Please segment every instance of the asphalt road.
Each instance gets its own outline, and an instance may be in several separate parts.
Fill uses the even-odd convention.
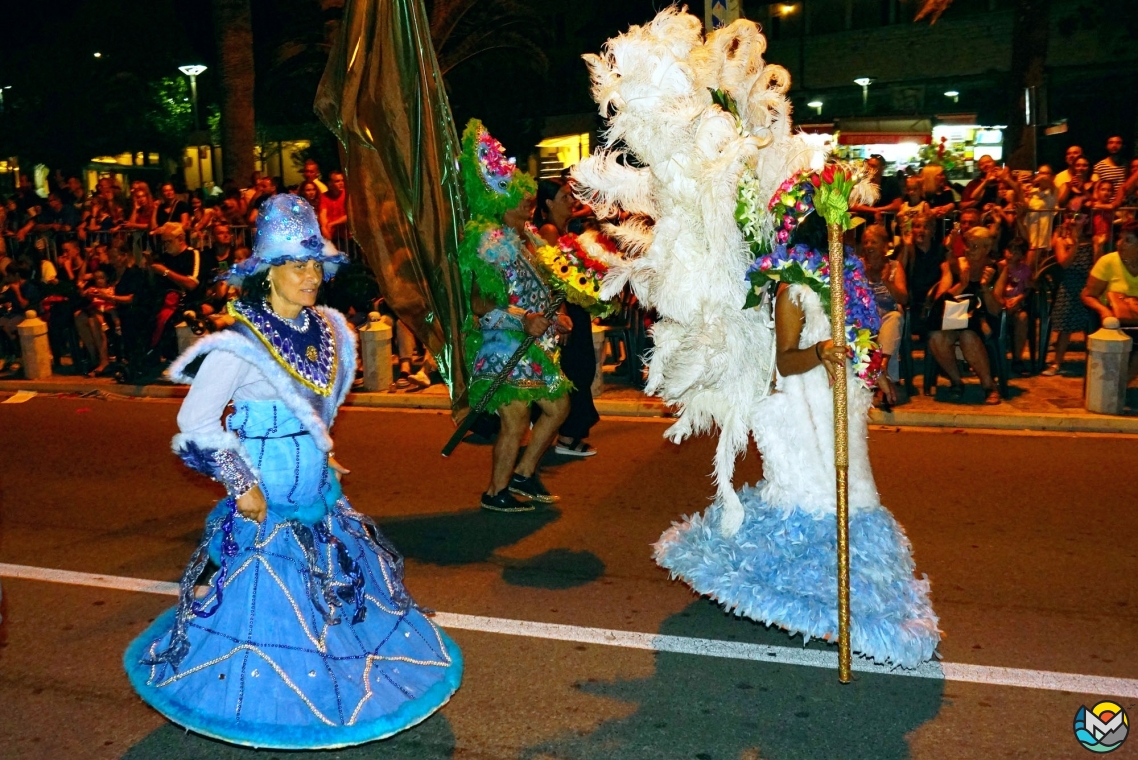
[[[1071,723],[1078,708],[1109,696],[870,674],[842,687],[831,670],[456,630],[467,664],[463,686],[449,705],[427,722],[386,742],[318,756],[350,758],[668,758],[778,760],[793,758],[1073,758],[1089,756],[1074,740]],[[790,646],[801,641],[723,613],[654,566],[648,546],[672,521],[707,505],[713,441],[703,438],[678,447],[662,440],[662,422],[602,420],[591,439],[602,453],[589,461],[551,462],[544,479],[564,499],[557,508],[524,515],[494,515],[475,508],[488,471],[489,449],[464,445],[447,461],[437,453],[453,428],[441,413],[346,409],[336,424],[337,456],[350,469],[344,488],[356,507],[374,516],[407,558],[408,588],[422,605],[452,613]],[[1136,438],[873,430],[870,449],[882,498],[909,532],[919,571],[929,574],[947,662],[1138,679],[1138,546],[1134,540]],[[22,405],[0,405],[3,444],[0,562],[169,581],[178,579],[219,487],[184,469],[169,450],[177,406],[169,402],[37,398]],[[133,695],[120,666],[122,649],[173,600],[166,596],[4,578],[4,621],[0,630],[0,758],[229,758],[310,757],[309,753],[253,752],[202,739],[170,725]],[[753,453],[738,468],[737,483],[761,478],[761,462]],[[1132,738],[1113,757],[1138,757],[1138,739]],[[1121,704],[1138,720],[1138,699],[1125,698]]]

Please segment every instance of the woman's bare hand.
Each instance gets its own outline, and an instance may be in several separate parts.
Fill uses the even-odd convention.
[[[829,377],[831,385],[837,380],[839,371],[844,372],[845,363],[847,355],[845,348],[841,348],[835,347],[832,340],[827,340],[816,344],[815,350],[821,361],[822,365],[825,369]]]
[[[238,512],[243,516],[255,522],[260,523],[264,521],[267,513],[267,506],[265,498],[258,484],[242,495],[237,498],[236,502]]]
[[[350,470],[346,468],[330,455],[328,461],[329,468],[333,470],[338,481],[342,479],[342,476],[350,473]]]

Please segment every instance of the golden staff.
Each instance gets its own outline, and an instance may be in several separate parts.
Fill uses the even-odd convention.
[[[848,492],[848,427],[846,374],[844,367],[833,387],[834,419],[834,448],[836,477],[839,653],[839,681],[845,684],[851,682],[850,582]],[[833,345],[838,348],[846,349],[846,303],[844,289],[844,247],[843,242],[844,224],[828,223],[831,321]]]

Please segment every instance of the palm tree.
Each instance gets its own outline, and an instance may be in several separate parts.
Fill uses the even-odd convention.
[[[213,21],[218,55],[221,98],[221,143],[225,178],[243,182],[252,175],[254,167],[255,133],[254,88],[255,82],[252,21],[250,0],[213,0]]]
[[[1008,97],[1011,104],[1005,145],[1008,165],[1018,169],[1036,169],[1036,129],[1026,123],[1026,93],[1033,88],[1038,92],[1044,85],[1049,43],[1051,0],[1015,0],[1013,14],[1012,55]],[[927,17],[933,25],[951,4],[953,0],[925,0],[916,17],[918,21]]]
[[[541,22],[531,8],[515,0],[435,0],[427,3],[429,26],[441,73],[445,75],[458,65],[482,53],[497,49],[511,49],[517,51],[517,59],[543,70],[548,63],[544,51],[534,40],[533,30],[540,28]]]

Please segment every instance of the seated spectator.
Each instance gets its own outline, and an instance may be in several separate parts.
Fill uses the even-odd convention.
[[[1029,242],[1021,237],[1014,238],[1005,250],[994,290],[997,299],[1005,310],[1012,325],[1012,369],[1022,376],[1030,375],[1023,360],[1028,324],[1028,316],[1026,306],[1027,293],[1033,282],[1032,267],[1028,262]]]
[[[346,242],[350,236],[348,229],[348,222],[347,199],[344,174],[338,171],[332,171],[329,176],[329,190],[322,195],[321,202],[321,207],[318,215],[323,235],[330,240],[342,250],[346,247]]]
[[[991,374],[988,356],[983,337],[988,328],[985,314],[998,315],[1002,307],[993,292],[996,269],[989,264],[989,255],[993,240],[991,232],[983,227],[974,227],[965,235],[965,255],[957,260],[955,268],[946,261],[942,266],[942,276],[936,292],[937,301],[931,316],[934,326],[929,336],[928,346],[942,371],[950,379],[949,400],[959,401],[963,395],[963,386],[954,348],[958,345],[965,359],[977,375],[985,394],[984,403],[991,405],[999,404],[1001,400]],[[961,326],[950,326],[946,319],[946,312],[952,312],[952,302],[963,304],[958,315],[965,323]]]
[[[0,370],[15,363],[20,353],[18,327],[23,320],[26,311],[34,306],[34,286],[27,280],[30,270],[27,259],[22,267],[18,262],[11,260],[0,270]]]
[[[215,223],[211,230],[212,246],[202,251],[201,282],[201,299],[195,306],[201,316],[207,317],[223,312],[229,300],[229,288],[225,280],[218,280],[236,263],[235,254],[230,227],[223,223]]]
[[[934,217],[942,218],[956,211],[957,204],[955,192],[949,182],[943,166],[931,165],[924,168],[921,175],[926,200]]]
[[[74,316],[77,332],[87,354],[89,369],[86,374],[88,378],[102,375],[110,363],[106,332],[116,321],[114,314],[113,288],[109,286],[106,272],[99,270],[93,276],[89,285],[80,291],[82,301]]]
[[[233,226],[244,227],[246,223],[246,207],[241,192],[230,188],[225,194],[219,208],[219,221],[223,221],[232,228]]]
[[[1138,217],[1135,212],[1138,208],[1138,158],[1133,158],[1129,164],[1127,177],[1119,191],[1117,199],[1120,205],[1118,217],[1121,221],[1128,221]]]
[[[873,291],[881,324],[878,339],[883,355],[882,370],[878,380],[879,393],[878,406],[884,411],[889,411],[897,400],[896,385],[899,379],[898,365],[890,361],[900,347],[904,315],[902,309],[908,302],[909,298],[904,268],[900,263],[886,257],[887,234],[883,226],[872,225],[863,232],[857,255],[864,261],[866,279]]]
[[[941,279],[941,266],[945,260],[945,250],[942,244],[933,237],[934,219],[928,215],[919,215],[913,218],[911,232],[902,235],[902,242],[897,259],[905,273],[910,309],[911,331],[917,335],[927,335],[925,321],[934,299],[933,292]]]
[[[1093,266],[1081,295],[1083,304],[1103,319],[1111,317],[1117,318],[1125,331],[1138,341],[1138,222],[1129,221],[1121,224],[1117,238],[1117,251],[1103,255]],[[1128,379],[1132,381],[1138,376],[1138,350],[1131,350]]]
[[[150,349],[162,348],[167,358],[173,358],[177,345],[160,346],[171,319],[184,306],[189,295],[198,289],[200,283],[201,261],[199,251],[187,246],[185,229],[177,223],[168,223],[157,230],[161,237],[163,249],[156,262],[150,265],[151,272],[165,281],[158,286],[165,291],[158,311],[150,341]]]
[[[970,207],[962,210],[958,215],[958,219],[944,239],[943,246],[946,251],[946,256],[951,260],[956,260],[964,255],[966,246],[965,241],[965,235],[973,228],[982,225],[982,211],[974,207]]]
[[[132,208],[130,213],[122,224],[123,229],[140,231],[150,229],[156,213],[156,204],[148,186],[140,181],[131,189],[131,196]]]
[[[187,203],[178,198],[175,187],[172,182],[165,182],[160,189],[162,199],[155,206],[150,229],[156,233],[167,224],[175,223],[181,226],[184,231],[190,229],[190,209]]]

